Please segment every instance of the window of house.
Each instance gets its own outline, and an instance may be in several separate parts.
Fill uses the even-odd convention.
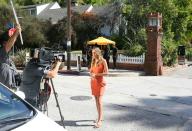
[[[30,11],[30,15],[35,16],[36,16],[36,10],[35,9],[31,9]]]

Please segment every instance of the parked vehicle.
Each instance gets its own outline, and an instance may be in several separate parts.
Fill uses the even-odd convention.
[[[32,106],[24,100],[17,95],[18,94],[13,92],[4,85],[1,82],[0,85],[0,131],[34,131],[43,130],[41,129],[48,131],[68,131],[39,111]]]

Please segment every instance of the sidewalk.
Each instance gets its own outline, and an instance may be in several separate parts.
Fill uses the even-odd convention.
[[[125,70],[121,69],[109,69],[108,77],[109,75],[109,77],[124,76],[128,76],[126,77],[133,76],[144,76],[145,74],[145,72],[143,71]],[[77,68],[78,67],[71,67],[71,71],[66,72],[68,71],[59,72],[62,74],[67,74],[76,75],[85,76],[89,76],[89,72],[87,67],[81,67],[81,68],[80,72]]]
[[[176,65],[172,67],[163,67],[163,71],[164,69],[163,74],[163,75],[168,76],[172,74],[173,73],[186,68],[188,67],[188,64],[182,65],[177,65],[179,64]]]
[[[111,77],[122,76],[129,77],[134,76],[132,77],[137,76],[145,76],[145,72],[143,71],[130,70],[118,69],[109,69],[109,74],[107,75]],[[192,64],[192,62],[188,62],[184,65],[178,65],[178,64],[172,67],[168,67],[164,66],[163,69],[163,75],[161,76],[170,76],[176,72],[182,71],[183,70],[187,68],[188,66],[188,65]],[[79,75],[84,76],[88,76],[89,74],[88,68],[86,67],[81,67],[81,69],[79,72],[78,67],[73,66],[71,67],[71,71],[72,72],[68,71],[68,74],[66,70],[63,72],[61,73],[64,74]]]

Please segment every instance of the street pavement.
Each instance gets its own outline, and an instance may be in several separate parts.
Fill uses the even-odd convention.
[[[69,131],[90,131],[94,130],[103,131],[192,131],[192,89],[191,85],[192,81],[192,66],[182,66],[177,70],[175,70],[163,76],[144,76],[144,73],[139,71],[113,70],[109,70],[109,76],[105,78],[107,85],[105,94],[103,97],[104,115],[102,127],[98,129],[93,128],[94,123],[92,122],[97,118],[95,103],[94,99],[91,94],[90,83],[90,78],[87,71],[83,70],[79,75],[73,75],[61,74],[54,78],[53,82],[55,89],[58,94],[58,98],[64,119],[65,128]],[[61,124],[61,120],[53,93],[48,102],[48,113],[50,118]]]

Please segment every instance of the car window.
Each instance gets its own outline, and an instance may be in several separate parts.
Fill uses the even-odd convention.
[[[31,118],[35,115],[35,112],[33,108],[31,107],[15,94],[8,89],[3,85],[0,82],[0,125],[5,122],[13,121],[13,119],[16,120],[16,119]]]
[[[1,92],[0,93],[0,101],[5,102],[10,102],[8,98]]]

